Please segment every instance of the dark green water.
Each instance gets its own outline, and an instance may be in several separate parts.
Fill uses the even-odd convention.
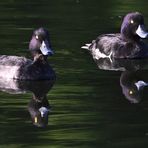
[[[97,35],[104,33],[118,32],[120,28],[121,19],[127,12],[136,11],[142,12],[145,18],[145,23],[148,29],[147,0],[110,0],[108,1],[100,0],[17,0],[0,0],[0,54],[25,56],[30,57],[28,50],[28,45],[33,29],[41,26],[46,27],[50,31],[51,41],[55,54],[49,61],[56,72],[57,76],[57,82],[48,94],[48,99],[52,108],[52,112],[49,118],[49,124],[45,129],[39,128],[33,126],[27,108],[28,103],[32,95],[31,93],[12,95],[4,92],[0,92],[0,148],[21,148],[25,147],[30,148],[63,148],[67,147],[84,148],[140,148],[145,148],[148,144],[148,95],[146,90],[140,104],[132,104],[126,100],[122,93],[119,83],[120,72],[99,70],[88,52],[79,48],[86,42],[88,42],[97,37]]]

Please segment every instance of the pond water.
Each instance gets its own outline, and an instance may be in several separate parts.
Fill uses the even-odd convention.
[[[32,97],[32,92],[12,94],[2,91],[0,93],[0,147],[20,148],[24,147],[33,148],[63,148],[67,147],[86,148],[95,148],[99,147],[104,148],[129,148],[145,148],[148,144],[148,89],[145,87],[138,103],[132,103],[122,94],[121,80],[122,72],[99,69],[97,63],[94,62],[88,51],[80,48],[83,44],[96,38],[98,34],[107,33],[119,32],[122,18],[126,13],[133,11],[140,11],[145,16],[145,23],[148,29],[147,0],[129,0],[112,0],[108,1],[98,0],[36,0],[0,0],[0,55],[14,55],[30,57],[28,49],[28,45],[33,29],[42,26],[48,28],[50,33],[52,46],[55,52],[54,56],[49,58],[49,62],[55,71],[57,76],[56,82],[52,89],[46,94],[51,108],[51,111],[48,118],[48,126],[44,128],[39,128],[33,125],[27,107]],[[146,68],[137,74],[146,80],[147,72]]]

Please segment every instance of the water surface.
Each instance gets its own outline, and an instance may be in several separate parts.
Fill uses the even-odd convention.
[[[36,148],[40,147],[45,148],[49,147],[54,148],[76,147],[77,148],[95,148],[99,147],[104,148],[111,147],[109,148],[141,147],[145,148],[148,143],[148,100],[147,89],[144,90],[142,100],[137,104],[132,104],[123,96],[119,80],[121,73],[120,71],[106,71],[98,69],[89,52],[81,49],[80,48],[84,43],[96,38],[98,34],[106,33],[119,32],[122,18],[127,12],[135,11],[139,11],[144,14],[146,27],[148,25],[147,4],[146,0],[141,1],[137,0],[123,0],[125,1],[115,0],[106,1],[100,0],[51,0],[25,1],[19,0],[0,0],[0,46],[1,44],[0,54],[24,56],[31,58],[28,50],[28,45],[33,29],[41,26],[46,27],[50,31],[51,41],[55,54],[54,56],[49,58],[49,61],[56,72],[57,76],[57,80],[55,86],[47,93],[48,100],[52,108],[52,111],[49,117],[49,122],[47,128],[38,128],[32,125],[30,116],[27,110],[27,106],[32,96],[31,92],[24,94],[17,94],[13,95],[5,92],[0,92],[0,147],[20,148],[25,147]],[[147,72],[143,73],[146,78]]]

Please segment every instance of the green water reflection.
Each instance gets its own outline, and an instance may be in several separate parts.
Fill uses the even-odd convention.
[[[32,95],[31,93],[14,95],[0,92],[0,147],[20,148],[24,147],[37,148],[63,148],[67,147],[86,148],[126,148],[137,148],[141,147],[145,148],[148,144],[148,106],[147,93],[145,93],[141,102],[136,105],[129,103],[124,97],[119,86],[119,80],[120,72],[111,72],[99,70],[87,51],[80,49],[83,44],[95,38],[99,34],[103,33],[118,32],[120,27],[121,19],[127,12],[136,11],[142,12],[145,17],[145,23],[148,27],[147,0],[138,1],[140,0],[111,0],[109,1],[97,0],[32,0],[0,0],[0,46],[1,44],[0,54],[15,55],[23,55],[30,58],[28,51],[28,43],[33,29],[42,26],[46,27],[50,32],[52,46],[55,51],[55,55],[48,60],[56,72],[57,76],[57,82],[48,94],[48,99],[52,107],[52,111],[49,117],[49,125],[44,129],[34,127],[31,123],[30,116],[27,110],[27,105]]]

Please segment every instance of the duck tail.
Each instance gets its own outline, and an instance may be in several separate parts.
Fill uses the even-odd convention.
[[[86,44],[80,48],[84,49],[88,49],[88,51],[91,44]]]

